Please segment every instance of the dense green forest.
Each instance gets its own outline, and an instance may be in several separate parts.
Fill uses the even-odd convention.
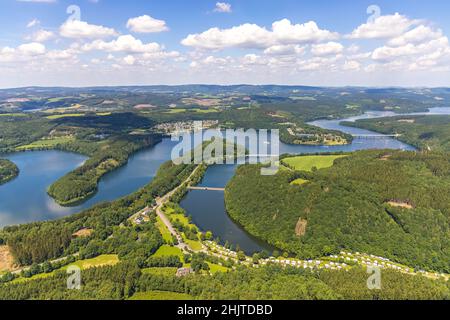
[[[205,262],[220,263],[202,254],[179,256],[151,256],[165,243],[155,215],[150,212],[146,220],[138,224],[129,218],[178,186],[193,172],[195,165],[174,165],[167,161],[148,185],[126,197],[98,205],[77,214],[57,220],[6,227],[0,231],[0,245],[7,245],[17,265],[26,266],[15,283],[13,273],[0,274],[0,299],[129,299],[135,294],[157,290],[185,294],[198,299],[450,299],[450,285],[446,282],[382,269],[382,290],[368,290],[366,269],[355,265],[345,271],[292,269],[276,266],[244,267],[230,260],[220,260],[221,267],[228,271],[209,274],[210,266]],[[309,171],[298,171],[288,165],[275,176],[260,176],[260,166],[241,166],[227,187],[225,194],[226,206],[230,216],[252,234],[272,244],[288,255],[306,259],[338,253],[342,250],[357,251],[382,256],[415,268],[450,273],[450,159],[443,151],[450,151],[450,116],[401,116],[394,118],[357,121],[354,125],[381,132],[403,134],[398,138],[427,152],[419,153],[387,150],[358,152],[336,160],[334,166],[324,169],[313,168]],[[282,142],[298,144],[299,140],[288,132],[293,126],[306,135],[300,142],[311,142],[306,136],[332,134],[351,141],[352,136],[310,126],[306,122],[322,118],[340,118],[373,110],[393,110],[399,112],[425,111],[430,105],[440,105],[433,97],[445,93],[421,94],[395,89],[348,89],[267,86],[249,87],[188,86],[172,88],[162,86],[154,88],[87,89],[54,89],[60,93],[42,97],[37,91],[30,101],[17,104],[21,110],[44,108],[39,112],[0,115],[0,152],[55,149],[80,153],[90,157],[84,164],[51,185],[47,192],[61,204],[72,205],[94,194],[101,176],[125,164],[132,153],[159,142],[161,138],[150,130],[156,123],[195,120],[217,120],[222,128],[279,128]],[[120,262],[116,265],[82,269],[83,290],[66,290],[67,274],[62,267],[79,260],[91,259],[104,255],[114,255]],[[195,273],[185,277],[147,272],[151,268],[182,267],[186,261]],[[0,179],[19,172],[12,162],[0,160]],[[184,185],[169,199],[177,204],[188,191]],[[207,167],[203,164],[192,178],[193,185],[200,181]],[[217,100],[212,108],[201,103],[207,100]],[[0,91],[0,100],[9,98],[8,94]],[[181,223],[173,222],[177,229],[185,228]],[[76,234],[83,230],[88,230],[85,237]],[[192,239],[199,240],[196,229]],[[182,229],[190,240],[189,231]],[[28,93],[17,93],[20,98]]]
[[[450,272],[450,161],[448,157],[438,154],[392,151],[381,151],[361,151],[335,161],[334,167],[308,172],[281,170],[276,176],[261,176],[259,166],[241,166],[226,188],[226,206],[230,216],[252,234],[303,259],[336,253],[342,249],[364,252],[386,257],[413,267]],[[300,178],[307,182],[299,185],[289,183]],[[300,225],[304,232],[298,232]]]
[[[0,152],[11,152],[16,151],[16,147],[20,145],[25,145],[33,142],[48,134],[56,125],[52,123],[47,119],[36,116],[28,116],[26,115],[22,117],[6,117],[4,116],[0,117]]]
[[[55,149],[80,153],[90,157],[82,166],[69,173],[51,185],[47,191],[60,205],[72,205],[85,200],[96,192],[99,179],[105,174],[114,170],[127,163],[129,156],[140,149],[154,145],[161,141],[160,135],[153,134],[148,131],[155,123],[148,118],[139,116],[133,113],[115,113],[106,115],[88,114],[77,117],[40,117],[36,115],[26,115],[19,117],[0,117],[0,151],[6,152],[32,150]]]
[[[0,159],[0,185],[1,185],[15,178],[19,174],[19,170],[17,166],[12,162],[10,160],[4,159]]]
[[[129,156],[143,147],[152,146],[161,141],[159,136],[148,135],[146,136],[126,136],[113,138],[98,144],[98,148],[83,165],[66,175],[51,185],[48,190],[48,194],[54,198],[60,205],[72,205],[86,199],[97,191],[97,185],[101,177],[105,174],[127,163]],[[60,147],[60,149],[76,151],[81,144],[74,142]]]
[[[450,115],[428,115],[424,116],[400,116],[391,118],[387,118],[364,120],[359,120],[355,122],[345,123],[345,125],[355,126],[383,133],[388,134],[401,134],[398,139],[415,146],[423,150],[436,151],[443,151],[450,152]]]
[[[307,300],[320,299],[324,300],[353,299],[378,300],[383,299],[399,299],[403,300],[422,299],[448,299],[450,295],[448,283],[428,279],[421,276],[414,276],[406,275],[393,271],[384,271],[382,275],[382,290],[367,290],[367,274],[365,270],[357,268],[352,269],[348,272],[330,271],[325,271],[317,273],[290,268],[285,269],[275,266],[269,266],[258,269],[239,267],[236,271],[225,273],[217,273],[211,277],[203,274],[194,274],[180,278],[173,275],[164,275],[144,273],[138,265],[132,262],[123,262],[116,265],[84,270],[82,274],[82,285],[81,290],[67,290],[67,273],[60,271],[56,272],[53,276],[45,278],[13,284],[0,284],[0,300],[7,299],[17,300],[36,299],[44,300],[53,299],[114,299],[118,300],[129,299],[136,293],[156,290],[170,292],[187,293],[195,299],[212,300],[221,299],[266,300],[278,299],[285,300]]]
[[[92,115],[77,117],[60,118],[53,121],[64,128],[79,128],[77,131],[76,140],[67,142],[58,146],[58,149],[86,154],[90,157],[82,166],[69,173],[51,185],[48,190],[48,194],[54,198],[60,205],[72,205],[85,200],[96,192],[99,180],[103,175],[116,169],[126,164],[130,155],[142,148],[154,145],[162,140],[160,136],[151,134],[132,134],[134,129],[149,129],[154,123],[148,119],[131,113],[118,113],[105,116]],[[94,141],[97,136],[108,137],[106,140]]]

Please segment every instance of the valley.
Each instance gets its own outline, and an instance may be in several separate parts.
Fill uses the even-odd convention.
[[[446,145],[447,117],[428,115],[399,115],[379,111],[364,113],[354,108],[341,110],[340,103],[311,114],[302,103],[323,103],[324,90],[312,100],[277,97],[285,102],[274,103],[273,98],[247,94],[255,102],[246,107],[240,94],[219,93],[214,101],[209,98],[187,99],[174,88],[172,94],[154,94],[170,101],[172,106],[164,107],[155,100],[150,107],[129,108],[123,101],[120,108],[98,106],[93,109],[68,107],[59,99],[62,110],[55,105],[29,113],[7,114],[0,118],[0,148],[8,164],[17,163],[18,176],[0,187],[0,245],[4,247],[0,275],[0,295],[26,299],[57,298],[74,299],[98,296],[110,299],[364,299],[393,299],[402,289],[404,299],[439,299],[448,296],[449,236],[448,220],[449,168]],[[170,152],[176,143],[166,136],[177,125],[201,120],[218,129],[234,128],[281,129],[280,169],[275,176],[260,177],[260,165],[175,165],[170,162]],[[79,293],[65,291],[59,282],[70,265],[82,266],[86,289]],[[379,293],[368,290],[363,276],[367,267],[378,267],[397,287],[386,286]],[[318,143],[292,141],[283,137],[284,122],[297,123],[305,137],[316,139]],[[117,274],[129,274],[134,283],[117,281]],[[347,139],[344,143],[329,143],[316,137]],[[193,105],[173,112],[177,100]],[[400,110],[423,112],[423,105],[418,105]],[[25,201],[13,195],[30,190]],[[217,284],[228,288],[219,293],[211,289]],[[282,286],[287,281],[295,283],[293,291]],[[269,291],[257,287],[263,278]],[[214,112],[197,112],[199,108],[213,108]],[[34,289],[38,287],[45,288],[40,295]],[[128,288],[119,295],[116,288]],[[349,278],[362,280],[350,284]],[[431,120],[435,125],[429,134]]]

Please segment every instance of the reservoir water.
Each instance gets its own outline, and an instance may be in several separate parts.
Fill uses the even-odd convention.
[[[132,193],[151,181],[161,164],[169,159],[173,144],[169,139],[165,139],[154,147],[138,152],[130,157],[128,164],[102,177],[99,184],[97,193],[91,198],[82,204],[74,207],[63,207],[57,204],[46,192],[50,185],[64,175],[79,166],[85,161],[86,157],[77,154],[59,151],[40,151],[16,153],[1,156],[14,162],[21,169],[18,177],[10,182],[0,186],[0,227],[8,225],[53,219],[79,212],[101,202],[110,201]]]
[[[81,205],[74,207],[61,207],[51,198],[46,193],[47,188],[55,181],[65,174],[83,163],[87,158],[78,154],[56,151],[41,151],[10,154],[1,156],[12,160],[20,168],[20,174],[18,178],[0,187],[0,227],[8,225],[53,219],[79,212],[101,202],[113,200],[133,192],[151,181],[161,164],[170,159],[171,151],[176,142],[165,139],[160,143],[153,147],[141,151],[133,155],[125,166],[103,177],[100,182],[97,194]],[[190,191],[181,204],[199,227],[204,231],[211,230],[216,237],[235,246],[237,245],[247,253],[265,250],[273,250],[270,246],[252,237],[229,218],[225,209],[223,192],[203,191]],[[297,146],[280,143],[280,153],[300,154],[321,152],[352,151],[366,149],[390,149],[413,150],[414,148],[395,139],[386,137],[381,139],[355,139],[352,144],[343,146]],[[235,164],[209,167],[201,185],[211,187],[225,187],[235,172]],[[339,130],[352,134],[369,134],[373,132],[340,125],[341,120],[320,120],[311,123],[320,127]],[[397,115],[392,113],[371,112],[361,116],[344,119],[344,121],[353,121],[359,119]],[[429,111],[435,114],[450,114],[450,108],[435,108]]]

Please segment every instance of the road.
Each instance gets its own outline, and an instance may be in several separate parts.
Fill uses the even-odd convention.
[[[184,243],[183,239],[173,226],[167,216],[163,213],[162,208],[165,204],[169,202],[173,194],[181,188],[184,184],[188,182],[199,169],[200,166],[197,166],[186,180],[173,190],[168,193],[162,197],[156,199],[156,205],[153,207],[147,207],[141,210],[129,218],[129,220],[133,221],[139,216],[143,216],[148,215],[151,211],[155,211],[158,216],[168,229],[172,235],[176,237],[178,241],[178,245],[176,247],[180,248],[182,251],[187,252],[190,247],[185,243]],[[12,272],[14,274],[18,274],[22,271],[31,268],[28,266],[23,268],[17,269]],[[54,263],[61,261],[68,257],[61,257],[61,258],[50,261]],[[75,256],[79,256],[79,252],[72,255]]]
[[[170,221],[164,213],[162,209],[165,204],[169,202],[171,197],[175,193],[186,183],[190,181],[190,180],[200,168],[200,166],[197,166],[185,181],[184,181],[177,187],[162,197],[156,199],[156,205],[153,209],[161,220],[165,225],[171,234],[177,238],[178,244],[176,247],[180,248],[182,251],[187,252],[189,247],[184,241],[181,235],[175,229]],[[190,187],[188,184],[188,188]]]

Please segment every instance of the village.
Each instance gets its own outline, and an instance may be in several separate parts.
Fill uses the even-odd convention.
[[[179,121],[177,122],[172,122],[162,123],[157,125],[152,129],[156,132],[168,135],[180,133],[189,133],[198,130],[196,124],[195,126],[195,121]],[[205,129],[214,128],[219,124],[219,120],[202,120],[202,126],[201,130]]]

